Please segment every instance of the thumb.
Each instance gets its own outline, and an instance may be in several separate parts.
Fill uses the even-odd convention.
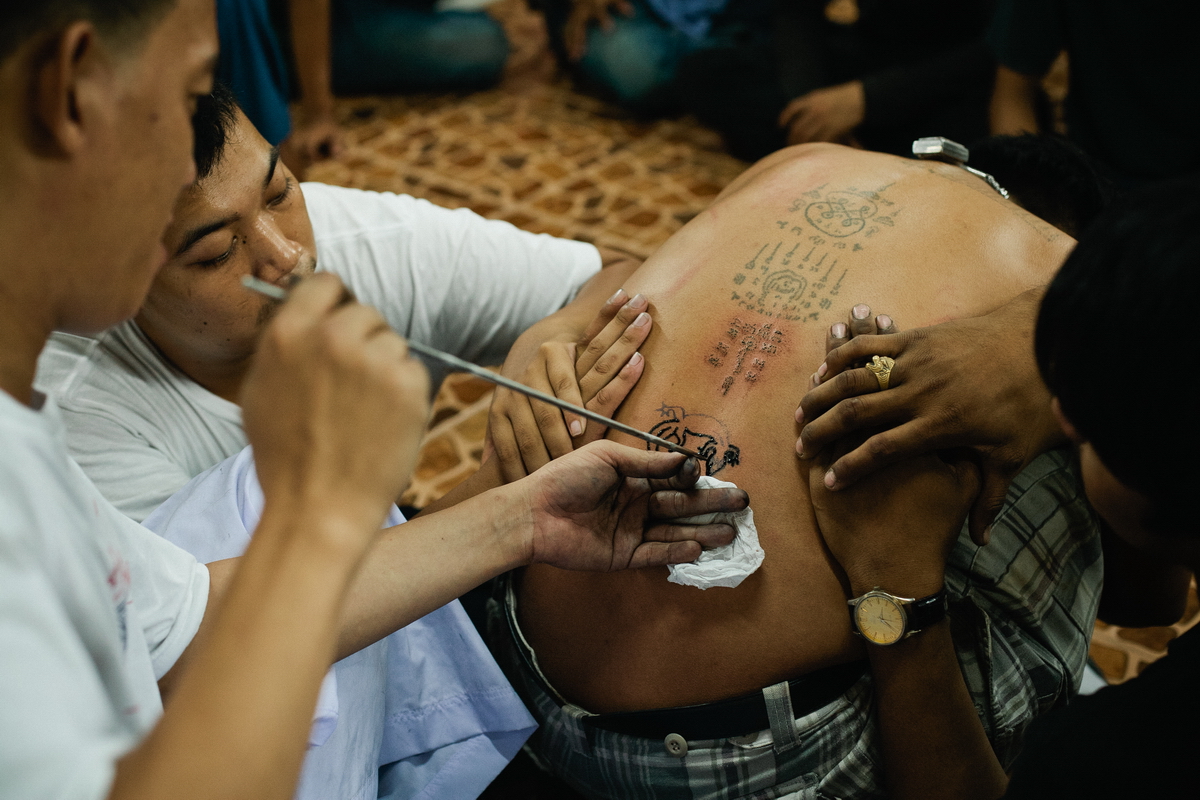
[[[980,546],[986,545],[990,539],[991,527],[1005,502],[1009,485],[1012,478],[1011,474],[985,469],[982,475],[982,484],[968,517],[968,529],[973,542]]]

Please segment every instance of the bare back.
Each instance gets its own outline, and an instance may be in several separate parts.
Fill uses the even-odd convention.
[[[1023,211],[959,168],[822,145],[784,151],[755,166],[652,256],[624,288],[649,296],[656,327],[644,347],[647,369],[616,418],[640,428],[680,439],[707,454],[710,472],[747,490],[766,557],[763,567],[735,589],[702,590],[668,583],[666,567],[599,576],[530,566],[520,582],[520,621],[546,675],[568,699],[594,712],[689,705],[738,695],[830,665],[863,657],[861,646],[850,634],[843,577],[821,543],[809,501],[807,463],[796,458],[793,412],[810,376],[823,359],[825,331],[857,301],[885,310],[910,328],[986,313],[1026,290],[1047,283],[1075,241]]]

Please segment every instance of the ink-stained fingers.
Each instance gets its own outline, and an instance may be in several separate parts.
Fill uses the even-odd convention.
[[[645,361],[641,354],[635,352],[628,362],[618,371],[617,375],[595,394],[585,407],[607,417],[612,417],[640,379],[645,367]],[[577,446],[598,440],[605,435],[608,428],[594,422],[589,421],[583,435],[575,439]]]
[[[579,380],[579,389],[585,401],[590,401],[606,386],[617,377],[624,366],[628,364],[648,337],[652,328],[652,321],[650,315],[644,311],[639,313],[620,335],[599,358],[594,361],[589,369]]]
[[[656,524],[645,532],[645,540],[665,543],[694,541],[704,549],[710,549],[730,544],[736,536],[736,531],[733,526],[726,523],[715,523],[704,525],[693,525],[670,523]]]
[[[585,347],[616,315],[624,305],[630,299],[624,289],[618,289],[606,302],[596,316],[589,324],[578,341],[579,344]]]
[[[576,373],[581,380],[622,336],[626,335],[628,329],[642,313],[648,313],[648,299],[639,293],[625,303],[616,314],[579,352],[576,364]]]
[[[745,509],[749,504],[748,494],[743,489],[726,487],[687,491],[673,490],[663,490],[655,492],[651,497],[649,512],[652,517],[660,519],[677,520],[704,514],[719,513],[733,513]]]
[[[703,548],[695,541],[665,542],[648,541],[643,543],[636,547],[631,555],[628,567],[634,569],[669,565],[694,561],[700,556]]]

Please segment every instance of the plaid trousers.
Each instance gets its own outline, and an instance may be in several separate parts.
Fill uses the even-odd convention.
[[[1060,450],[1042,455],[1014,480],[987,547],[976,547],[963,530],[948,561],[946,573],[952,633],[964,679],[997,757],[1006,769],[1014,762],[1029,721],[1074,695],[1081,678],[1102,584],[1102,559],[1097,521],[1084,495],[1071,452]],[[886,796],[870,673],[828,705],[794,721],[794,731],[766,731],[732,739],[688,741],[684,756],[671,755],[660,741],[600,730],[586,723],[589,711],[557,699],[517,625],[511,590],[502,602],[493,601],[488,635],[496,657],[540,725],[526,747],[537,762],[589,797],[617,800],[685,800],[882,798]]]

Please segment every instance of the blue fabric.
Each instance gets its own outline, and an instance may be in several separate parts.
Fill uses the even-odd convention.
[[[498,81],[508,54],[508,42],[500,24],[483,11],[436,11],[413,4],[381,0],[337,0],[333,5],[332,40],[332,79],[334,92],[339,95],[382,94],[410,91],[470,90],[487,88]]]
[[[726,7],[728,0],[647,0],[648,5],[665,21],[692,39],[700,40],[709,32],[713,18]]]
[[[276,146],[286,138],[291,128],[288,104],[289,93],[286,64],[279,41],[272,26],[266,0],[217,0],[217,18],[220,49],[217,77],[230,88],[247,116],[267,141]]]
[[[645,114],[671,113],[678,110],[672,87],[681,61],[696,50],[719,47],[746,38],[757,41],[765,36],[765,15],[759,7],[765,4],[743,0],[716,19],[728,0],[630,0],[635,13],[630,18],[614,11],[611,15],[612,25],[608,31],[594,24],[588,28],[585,55],[577,62],[571,62],[566,52],[562,32],[572,6],[571,0],[543,0],[551,45],[561,62],[567,65],[585,88],[608,96],[635,112]],[[672,9],[669,17],[663,10]]]
[[[378,797],[456,800],[477,795],[501,771],[537,726],[500,670],[457,600],[336,664],[336,727],[323,745],[308,750],[296,797],[308,800],[369,800]],[[198,476],[148,517],[144,524],[205,562],[238,556],[245,548],[261,514],[263,502],[250,447]],[[393,506],[387,525],[404,523],[403,515]]]

